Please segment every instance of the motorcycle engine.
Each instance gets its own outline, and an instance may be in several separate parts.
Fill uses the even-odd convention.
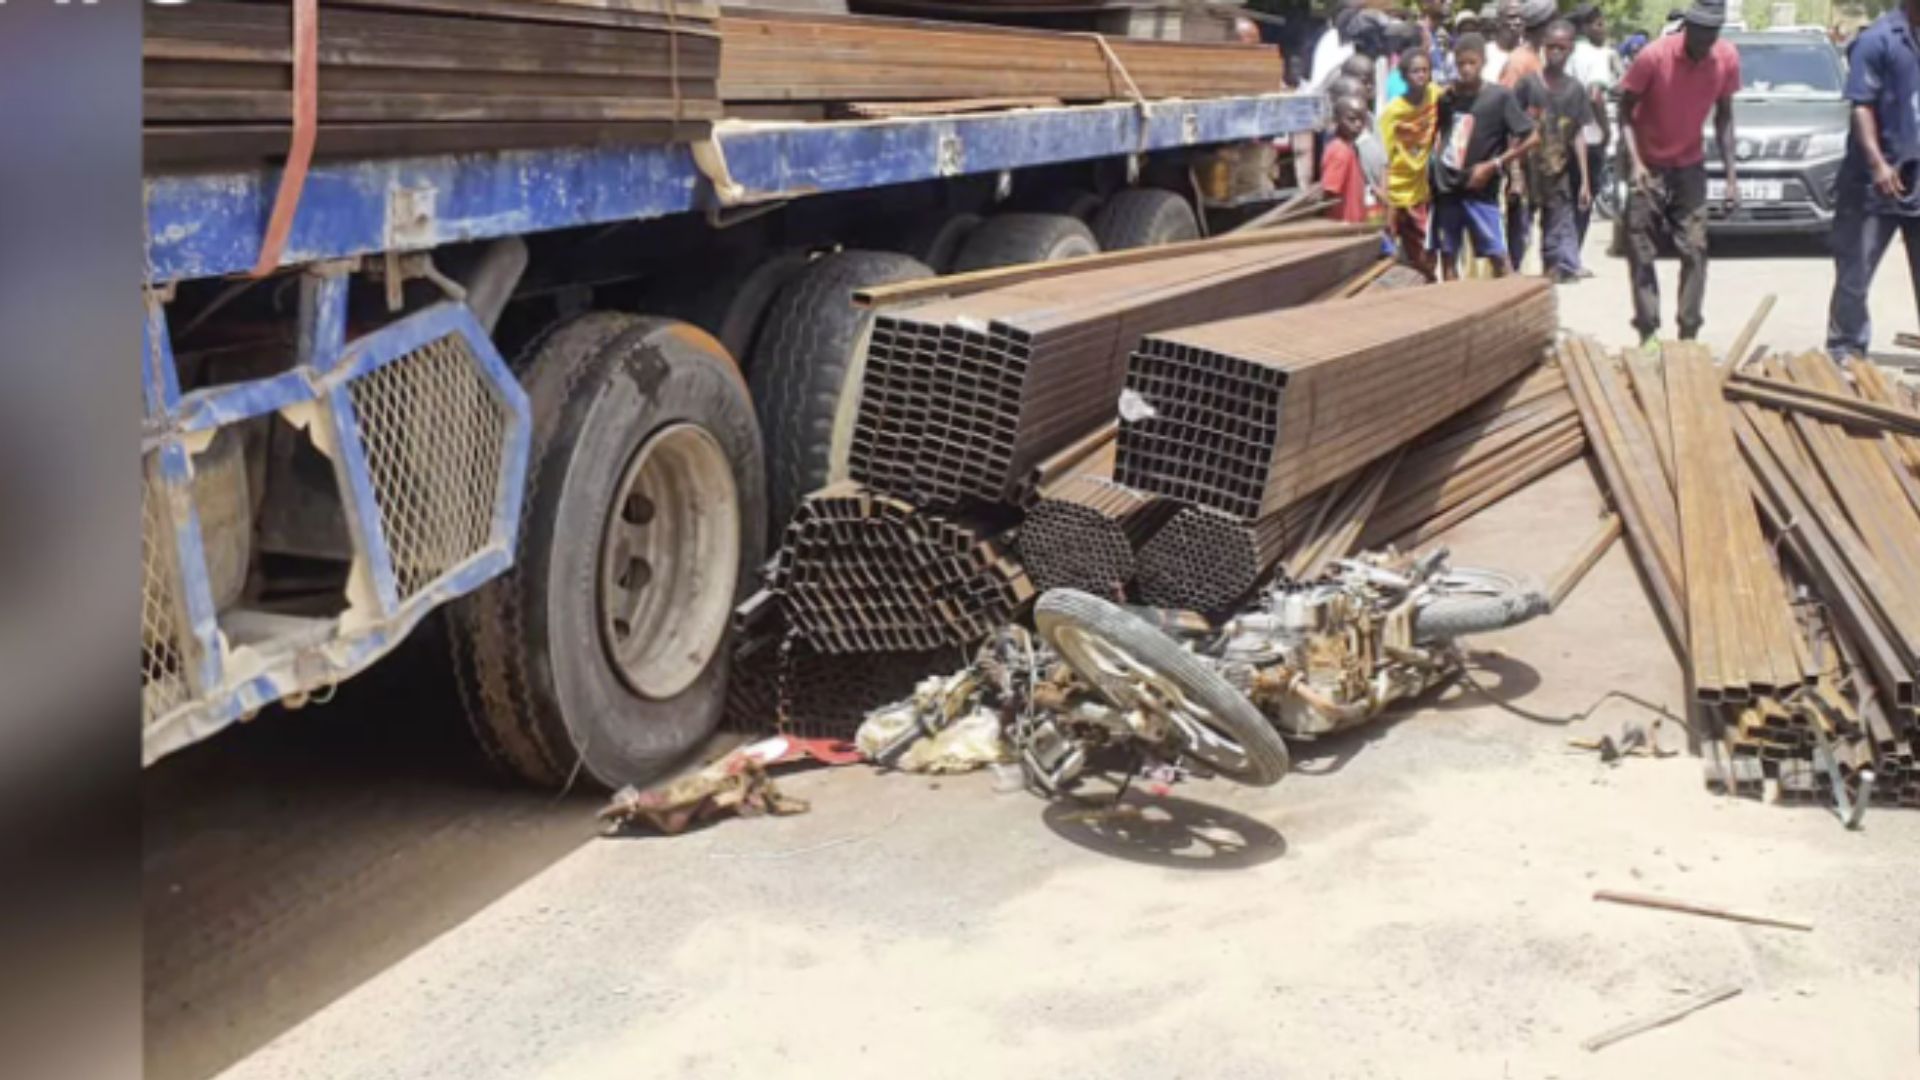
[[[1308,737],[1351,725],[1358,720],[1349,710],[1360,709],[1369,698],[1369,681],[1378,651],[1378,621],[1369,598],[1342,580],[1276,585],[1266,596],[1260,608],[1237,617],[1225,627],[1220,671],[1286,733],[1296,737]],[[1322,709],[1315,701],[1336,706]]]

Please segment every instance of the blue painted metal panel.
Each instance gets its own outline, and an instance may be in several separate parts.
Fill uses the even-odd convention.
[[[311,169],[282,261],[289,265],[367,253],[671,214],[698,208],[705,183],[685,146],[524,151],[324,164]],[[1284,135],[1318,126],[1324,102],[1307,94],[1153,102],[1142,130],[1141,109],[1127,103],[943,117],[838,123],[722,125],[715,137],[749,202],[1179,147]],[[279,175],[268,170],[250,173],[154,177],[146,182],[148,279],[157,282],[240,273],[253,267]],[[431,213],[426,220],[389,226],[390,203],[399,191],[430,194]]]
[[[345,343],[346,281],[344,275],[309,275],[304,281],[297,353],[306,363],[292,371],[262,379],[195,391],[165,407],[174,367],[161,308],[150,320],[143,380],[146,396],[172,415],[157,417],[148,448],[155,453],[153,481],[173,489],[174,545],[188,621],[201,649],[194,684],[195,700],[156,723],[147,736],[149,759],[191,743],[268,703],[348,678],[392,649],[426,611],[472,590],[512,566],[530,441],[530,402],[470,309],[460,303],[442,303]],[[245,676],[222,671],[217,617],[212,602],[198,526],[186,489],[190,481],[186,436],[311,400],[323,403],[320,421],[329,430],[350,533],[380,605],[368,621],[349,627],[333,624],[316,640],[254,643]],[[400,596],[350,388],[354,381],[453,332],[464,336],[495,399],[510,413],[489,543],[412,596]]]
[[[343,493],[343,504],[355,545],[366,558],[382,613],[390,615],[400,607],[400,598],[382,517],[374,494],[371,474],[356,412],[345,384],[334,387],[326,399],[336,441],[334,462]]]

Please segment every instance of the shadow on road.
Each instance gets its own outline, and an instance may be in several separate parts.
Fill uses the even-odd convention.
[[[593,836],[598,793],[580,792],[565,799],[513,787],[493,775],[472,747],[431,620],[397,654],[340,689],[334,701],[298,711],[274,710],[152,766],[143,777],[147,1075],[164,1080],[211,1076],[473,914]]]
[[[1050,802],[1043,813],[1044,824],[1059,837],[1087,849],[1122,860],[1173,869],[1209,871],[1243,869],[1281,858],[1287,850],[1284,838],[1275,829],[1245,815],[1181,797],[1153,797],[1131,791],[1122,802],[1065,800]]]

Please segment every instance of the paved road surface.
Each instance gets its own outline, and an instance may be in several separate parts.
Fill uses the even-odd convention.
[[[1715,240],[1711,255],[1703,339],[1720,352],[1730,347],[1766,293],[1779,297],[1756,342],[1785,352],[1823,348],[1834,269],[1823,240],[1744,238]],[[1596,277],[1559,289],[1562,324],[1615,345],[1636,344],[1626,261],[1606,255],[1608,223],[1596,221],[1583,254]],[[1869,301],[1875,330],[1874,350],[1893,351],[1892,338],[1897,331],[1920,332],[1920,319],[1903,251],[1890,249],[1874,282]],[[1667,259],[1659,264],[1664,335],[1675,335],[1678,263]]]

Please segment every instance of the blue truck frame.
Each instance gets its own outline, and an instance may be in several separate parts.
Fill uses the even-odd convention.
[[[268,704],[347,679],[390,651],[429,610],[475,588],[512,565],[530,429],[527,398],[467,306],[444,302],[350,341],[346,339],[347,280],[359,257],[510,236],[963,176],[1287,136],[1321,126],[1325,102],[1315,95],[1276,95],[1095,105],[869,121],[720,124],[704,157],[686,145],[552,149],[321,163],[307,177],[280,265],[303,268],[294,364],[275,376],[181,393],[169,344],[165,300],[171,283],[246,273],[255,266],[278,182],[278,171],[152,176],[145,181],[147,311],[143,364],[143,468],[150,506],[158,507],[157,549],[165,603],[178,636],[175,665],[183,699],[147,719],[147,761],[198,740]],[[236,664],[222,637],[191,489],[193,450],[221,427],[264,415],[302,410],[332,452],[364,599],[351,614]],[[450,335],[465,342],[475,373],[503,413],[500,480],[486,542],[410,593],[397,582],[352,391],[356,382]]]

